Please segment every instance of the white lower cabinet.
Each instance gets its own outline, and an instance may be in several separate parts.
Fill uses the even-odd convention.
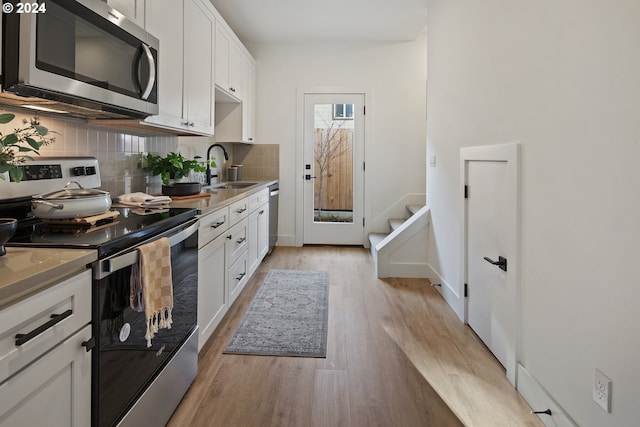
[[[265,203],[249,214],[248,221],[248,260],[249,276],[254,273],[268,252],[269,236],[269,204]]]
[[[200,218],[198,263],[199,267],[198,284],[198,323],[200,328],[199,350],[207,342],[233,302],[241,292],[269,250],[269,189],[263,189]]]
[[[91,326],[91,279],[90,270],[81,273],[0,311],[0,427],[41,425],[64,426],[89,426],[91,421],[91,350],[93,346]]]
[[[87,325],[79,332],[11,378],[0,386],[0,426],[89,426],[91,421],[91,352],[87,352],[82,343],[91,339],[91,326]]]
[[[225,234],[218,237],[203,247],[199,249],[198,258],[199,269],[198,280],[199,284],[198,289],[198,323],[200,328],[199,349],[204,345],[222,319],[229,306],[229,295],[226,288],[225,275],[225,259],[226,255],[225,246],[227,240]]]

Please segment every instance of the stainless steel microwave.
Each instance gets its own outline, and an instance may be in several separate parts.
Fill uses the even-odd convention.
[[[2,27],[2,93],[0,103],[21,106],[26,106],[47,111],[64,111],[73,115],[92,118],[143,118],[158,113],[158,69],[159,41],[120,13],[99,0],[40,0],[29,8],[30,13],[8,12],[5,0]]]

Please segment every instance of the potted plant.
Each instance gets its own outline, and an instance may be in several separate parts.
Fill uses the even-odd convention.
[[[153,175],[160,175],[163,184],[162,193],[166,195],[172,195],[176,196],[194,194],[200,192],[200,184],[193,182],[184,182],[176,183],[176,181],[189,176],[191,171],[198,172],[206,172],[207,161],[200,161],[201,156],[195,156],[194,159],[185,159],[181,153],[171,152],[164,156],[148,153],[142,162],[138,163],[138,167],[148,171]],[[215,167],[215,158],[208,161],[211,166]]]
[[[50,133],[55,133],[40,124],[37,117],[33,117],[31,120],[23,119],[23,123],[24,127],[14,129],[14,133],[2,134],[0,131],[0,179],[6,179],[4,174],[8,172],[11,181],[20,182],[23,177],[23,170],[19,166],[32,158],[29,154],[34,154],[39,155],[39,149],[44,145],[48,145],[55,142],[55,137],[46,137]],[[0,114],[0,124],[6,124],[10,122],[15,118],[15,114],[9,113]]]

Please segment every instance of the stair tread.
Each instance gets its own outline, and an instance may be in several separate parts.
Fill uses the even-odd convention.
[[[380,233],[370,233],[368,237],[372,247],[374,246],[388,236],[388,234]]]
[[[407,209],[410,213],[412,215],[419,211],[420,209],[424,207],[424,205],[407,205],[406,207]]]
[[[407,220],[406,219],[400,218],[392,218],[388,220],[389,225],[391,228],[391,230],[395,230],[397,228],[403,223]]]

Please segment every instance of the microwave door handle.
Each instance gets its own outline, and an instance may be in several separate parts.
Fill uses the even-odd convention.
[[[145,55],[141,55],[140,60],[141,62],[145,57],[149,66],[149,74],[146,87],[143,91],[141,95],[141,100],[147,100],[155,84],[156,66],[154,58],[150,49],[145,43],[141,45]],[[138,76],[138,77],[140,81],[140,76]]]

